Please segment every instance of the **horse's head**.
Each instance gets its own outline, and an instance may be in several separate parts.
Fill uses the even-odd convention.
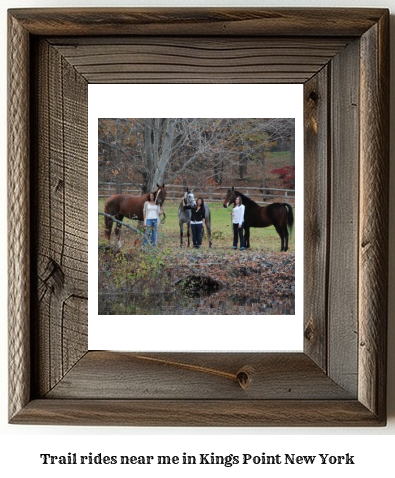
[[[166,197],[166,193],[165,184],[162,184],[162,187],[161,185],[157,184],[157,189],[155,195],[155,203],[161,206],[162,206],[164,202]]]
[[[185,205],[195,208],[197,204],[196,203],[192,189],[190,192],[188,188],[184,196]]]
[[[236,198],[236,194],[234,190],[234,187],[233,187],[227,191],[227,194],[224,200],[223,205],[224,208],[228,208],[229,206],[230,205],[234,203]]]

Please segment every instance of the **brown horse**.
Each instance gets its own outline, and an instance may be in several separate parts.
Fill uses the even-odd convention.
[[[150,193],[148,193],[141,196],[132,196],[128,194],[119,194],[111,196],[106,200],[104,209],[105,213],[114,217],[121,222],[125,216],[130,219],[138,219],[139,221],[143,221],[143,210],[145,202],[147,201]],[[156,204],[163,206],[166,196],[166,191],[164,183],[161,187],[158,183],[157,185],[157,189],[154,193]],[[114,221],[110,218],[106,216],[105,219],[105,236],[107,240],[110,240],[113,223]],[[116,238],[119,242],[120,236],[120,231],[121,225],[117,222],[115,229]]]
[[[255,202],[243,194],[233,189],[229,189],[223,203],[223,207],[227,208],[229,205],[234,203],[237,196],[240,196],[242,203],[245,207],[244,219],[245,241],[245,247],[250,248],[250,227],[267,227],[273,225],[280,237],[281,241],[281,251],[287,251],[288,249],[289,230],[291,232],[294,221],[293,211],[291,206],[286,203],[273,203],[266,206],[260,206]]]

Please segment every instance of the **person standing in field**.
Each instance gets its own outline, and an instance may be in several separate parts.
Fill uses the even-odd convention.
[[[148,199],[144,204],[143,212],[144,224],[145,235],[144,240],[144,245],[148,244],[148,241],[152,246],[156,246],[157,233],[158,226],[160,223],[160,214],[162,213],[161,209],[159,205],[155,203],[155,195],[151,192]]]
[[[237,249],[238,243],[239,238],[240,240],[240,249],[241,251],[245,250],[244,235],[244,219],[245,207],[242,203],[242,200],[240,196],[235,197],[235,204],[231,213],[232,217],[233,231],[233,249]]]
[[[187,209],[191,209],[191,219],[190,223],[192,232],[193,246],[198,249],[202,244],[203,228],[205,224],[205,210],[204,201],[200,196],[196,203],[196,208],[189,206],[185,205],[185,199],[184,202],[184,207]]]

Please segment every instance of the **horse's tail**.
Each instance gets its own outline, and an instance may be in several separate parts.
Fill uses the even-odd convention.
[[[287,203],[284,203],[284,207],[286,208],[287,214],[287,222],[290,233],[291,235],[292,231],[292,228],[294,224],[294,219],[293,210],[292,206]]]

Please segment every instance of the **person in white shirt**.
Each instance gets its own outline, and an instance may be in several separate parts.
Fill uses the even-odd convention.
[[[144,244],[148,244],[148,240],[152,246],[155,246],[157,237],[157,227],[160,222],[160,218],[161,210],[160,205],[156,204],[155,199],[155,195],[151,192],[149,195],[149,199],[145,202],[143,211],[145,234],[144,240]]]
[[[237,196],[235,200],[235,204],[231,213],[232,214],[233,232],[234,239],[233,242],[233,249],[237,249],[238,239],[240,239],[240,250],[245,250],[244,236],[244,232],[243,228],[244,224],[244,219],[245,207],[242,203],[241,197]]]

